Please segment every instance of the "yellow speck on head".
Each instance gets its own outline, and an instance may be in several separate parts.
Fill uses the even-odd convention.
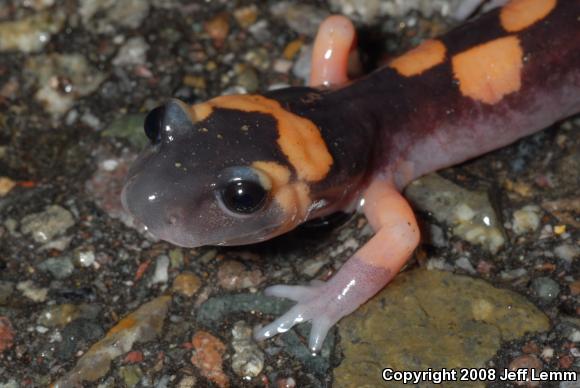
[[[445,45],[441,42],[437,40],[427,40],[420,45],[404,54],[396,58],[390,62],[389,66],[397,70],[398,73],[406,77],[418,75],[431,68],[443,62],[445,58],[446,50]]]
[[[521,85],[521,75],[523,64],[523,52],[518,38],[514,36],[501,38],[482,44],[458,54],[452,58],[452,64],[454,76],[459,82],[459,87],[462,94],[475,100],[490,104],[494,104],[500,101],[503,97],[520,89]]]
[[[516,32],[524,29],[545,18],[555,7],[557,3],[557,0],[512,0],[502,8],[500,12],[500,19],[502,27],[509,32]],[[572,0],[563,0],[567,2]]]

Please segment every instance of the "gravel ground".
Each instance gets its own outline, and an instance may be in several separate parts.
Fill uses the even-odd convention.
[[[124,174],[146,140],[141,127],[146,112],[172,96],[194,103],[225,93],[253,92],[286,85],[301,85],[307,76],[309,51],[317,25],[330,12],[343,12],[355,20],[360,33],[360,50],[364,70],[371,70],[383,59],[454,26],[453,16],[461,2],[450,0],[425,1],[373,0],[366,2],[339,0],[301,2],[101,0],[0,0],[0,387],[75,386],[124,387],[262,386],[291,387],[362,386],[369,372],[379,378],[381,369],[395,366],[400,369],[457,367],[532,368],[545,371],[580,371],[580,271],[580,117],[573,118],[511,146],[412,184],[407,193],[417,208],[425,239],[399,284],[377,297],[379,301],[333,330],[320,355],[312,358],[305,345],[306,326],[260,344],[251,340],[252,327],[267,322],[290,306],[288,302],[264,297],[260,292],[266,285],[326,279],[372,234],[362,216],[338,217],[327,225],[310,225],[278,239],[252,247],[183,249],[161,242],[136,229],[120,208],[119,194]],[[448,312],[459,320],[440,324],[445,330],[424,334],[420,319],[398,327],[377,313],[381,329],[370,333],[354,325],[395,299],[403,302],[390,313],[398,317],[414,309],[404,296],[421,292],[416,279],[435,279],[429,293],[458,309]],[[489,310],[486,297],[493,292],[496,309],[480,320],[497,331],[471,327],[474,306]],[[359,359],[377,350],[389,355],[405,348],[401,358],[372,362]],[[456,288],[445,289],[445,281],[480,290],[466,298]],[[513,329],[496,320],[509,309],[520,311],[518,317],[506,316]],[[579,387],[578,382],[552,381],[540,386]],[[487,381],[479,384],[501,387],[511,384]],[[355,347],[364,342],[372,344],[372,350]],[[456,348],[438,340],[448,336]],[[469,347],[487,350],[476,356]]]

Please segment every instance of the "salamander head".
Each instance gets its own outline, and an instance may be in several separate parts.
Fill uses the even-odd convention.
[[[145,123],[145,131],[151,142],[130,169],[122,194],[123,206],[152,233],[162,239],[181,246],[190,247],[205,245],[241,245],[265,240],[290,230],[307,218],[312,206],[308,185],[299,178],[278,144],[278,118],[270,112],[277,102],[258,96],[228,96],[215,99],[203,104],[189,106],[178,100],[173,100],[149,113]]]

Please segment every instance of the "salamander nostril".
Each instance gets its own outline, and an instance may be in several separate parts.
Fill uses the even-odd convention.
[[[165,106],[161,106],[156,108],[149,112],[145,119],[144,126],[145,134],[150,140],[152,144],[158,144],[161,140],[161,129],[162,121],[164,117],[165,113]]]

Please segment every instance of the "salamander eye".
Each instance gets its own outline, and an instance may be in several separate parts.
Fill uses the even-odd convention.
[[[215,194],[219,204],[224,211],[240,216],[249,215],[259,211],[267,204],[269,197],[269,192],[272,186],[270,179],[266,174],[259,170],[248,166],[231,166],[221,171],[217,178]]]
[[[144,126],[145,134],[150,140],[152,145],[158,144],[161,140],[161,129],[162,121],[164,117],[165,113],[165,108],[162,106],[156,108],[149,112],[145,119]]]
[[[221,192],[221,199],[226,208],[235,213],[246,214],[251,214],[262,208],[265,203],[269,193],[262,187],[260,183],[249,180],[235,180],[228,182]]]

